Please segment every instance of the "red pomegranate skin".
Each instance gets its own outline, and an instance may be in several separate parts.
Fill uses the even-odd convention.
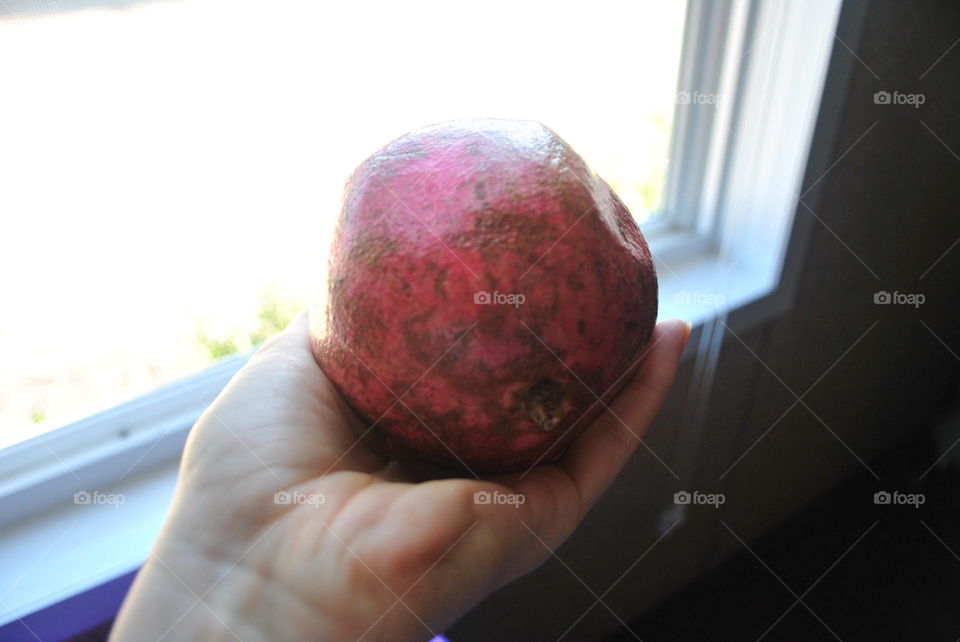
[[[331,253],[327,300],[323,312],[311,314],[312,349],[319,365],[366,424],[383,435],[395,456],[417,456],[476,473],[519,471],[556,458],[604,408],[629,378],[653,332],[657,313],[657,279],[649,250],[632,216],[610,187],[554,132],[538,122],[488,119],[456,121],[428,127],[398,138],[364,161],[348,180]]]

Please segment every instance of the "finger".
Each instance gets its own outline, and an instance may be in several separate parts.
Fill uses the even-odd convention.
[[[374,470],[383,465],[383,458],[368,449],[365,441],[359,438],[370,428],[355,414],[317,364],[311,351],[308,315],[305,311],[292,320],[286,329],[265,343],[234,377],[212,406],[213,413],[222,419],[214,425],[225,425],[249,447],[256,449],[260,458],[269,462],[275,459],[285,467],[322,473],[337,470]]]
[[[322,379],[324,384],[315,386],[316,392],[326,401],[340,409],[344,418],[349,422],[353,430],[358,434],[364,434],[370,426],[346,402],[320,368],[313,355],[311,346],[310,323],[308,313],[305,309],[297,315],[284,330],[265,343],[257,354],[267,358],[276,356],[288,362],[291,367],[296,367],[305,376],[318,381]],[[382,445],[378,450],[386,450]]]
[[[613,402],[569,448],[557,463],[573,480],[579,490],[583,511],[587,510],[610,485],[638,446],[673,382],[679,358],[684,349],[690,333],[690,324],[679,320],[670,320],[659,323],[632,379]]]
[[[309,345],[309,319],[307,310],[302,310],[288,323],[287,327],[267,342],[264,347],[272,344],[283,343],[288,343],[302,347]]]

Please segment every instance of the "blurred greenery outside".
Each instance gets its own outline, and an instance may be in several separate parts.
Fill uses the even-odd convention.
[[[203,322],[197,321],[196,340],[206,351],[211,361],[230,355],[248,352],[285,328],[289,323],[305,306],[302,302],[283,300],[274,290],[263,290],[261,294],[259,309],[256,316],[256,321],[252,324],[237,325],[226,332],[211,331]]]
[[[627,171],[618,171],[605,178],[610,185],[627,206],[638,223],[645,223],[656,217],[662,210],[669,162],[666,153],[671,141],[673,122],[673,112],[666,114],[659,114],[651,118],[652,128],[655,132],[655,148],[664,150],[662,163],[654,165],[644,177],[638,179]]]

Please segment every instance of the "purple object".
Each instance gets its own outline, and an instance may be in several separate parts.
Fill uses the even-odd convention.
[[[99,639],[84,636],[89,630],[103,627],[108,633],[109,625],[116,616],[136,574],[134,571],[114,579],[0,627],[0,641],[51,642],[76,638],[85,639]],[[105,635],[101,639],[107,639]]]
[[[0,627],[0,642],[59,642],[69,640],[76,642],[90,642],[106,640],[113,622],[137,572],[133,571]],[[429,642],[450,642],[446,637],[437,636]]]

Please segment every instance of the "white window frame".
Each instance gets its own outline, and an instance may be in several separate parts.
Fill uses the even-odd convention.
[[[728,324],[739,332],[775,317],[790,308],[806,240],[807,225],[793,225],[805,171],[828,171],[827,159],[813,157],[811,147],[842,1],[780,2],[760,0],[690,0],[677,94],[719,96],[715,108],[678,101],[663,215],[644,230],[656,260],[661,287],[660,316],[689,319],[696,328],[722,311],[731,314]],[[723,295],[719,308],[707,297],[695,295]],[[795,255],[787,262],[788,240]],[[689,303],[683,295],[694,295]]]
[[[679,316],[700,325],[718,312],[716,305],[686,303],[682,293],[722,293],[730,325],[743,329],[770,319],[791,306],[797,265],[785,269],[784,258],[819,108],[841,0],[816,0],[809,2],[763,2],[759,0],[689,0],[677,91],[720,96],[715,108],[678,101],[663,215],[643,227],[656,260],[660,280],[661,318]],[[56,577],[31,581],[0,603],[0,625],[136,567],[147,555],[175,484],[179,459],[189,428],[250,355],[226,358],[199,374],[0,451],[0,535],[8,545],[0,553],[0,574],[6,577],[43,576],[32,564],[49,565]],[[76,506],[71,498],[79,491],[115,492],[119,487],[127,497],[124,528],[117,528],[115,513]],[[59,558],[45,546],[82,520],[87,535]],[[791,251],[802,253],[803,239],[795,232]]]

